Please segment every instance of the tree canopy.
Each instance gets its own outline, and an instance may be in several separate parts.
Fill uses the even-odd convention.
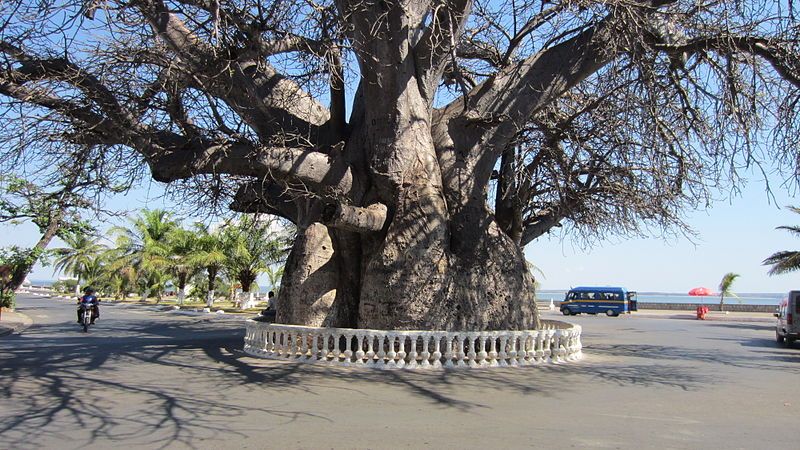
[[[709,187],[737,181],[743,167],[774,159],[793,165],[797,146],[798,28],[792,2],[674,1],[456,1],[372,2],[242,1],[34,2],[15,0],[2,5],[3,148],[14,161],[34,155],[56,160],[94,152],[93,163],[134,177],[131,161],[147,161],[156,180],[187,180],[196,195],[227,199],[238,189],[240,209],[248,209],[257,197],[260,208],[300,222],[296,202],[311,195],[340,210],[340,226],[351,226],[347,208],[354,203],[354,157],[335,151],[364,116],[356,100],[376,85],[368,101],[379,101],[386,70],[403,72],[401,57],[413,69],[436,128],[448,127],[434,142],[446,179],[458,178],[480,193],[495,187],[493,205],[500,224],[523,245],[559,224],[569,223],[586,236],[641,231],[644,226],[685,229],[681,213],[685,207],[704,206],[710,199]],[[473,157],[461,160],[445,155],[454,146]]]

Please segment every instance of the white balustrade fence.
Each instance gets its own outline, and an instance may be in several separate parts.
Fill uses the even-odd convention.
[[[540,330],[465,332],[425,331],[395,331],[337,328],[321,328],[267,323],[247,320],[244,350],[251,355],[265,358],[344,366],[360,366],[384,369],[469,368],[523,366],[547,362],[561,362],[579,359],[581,355],[580,326],[558,321],[544,321]]]

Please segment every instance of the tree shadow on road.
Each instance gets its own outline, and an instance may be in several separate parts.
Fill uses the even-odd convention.
[[[0,415],[0,448],[26,448],[57,445],[62,448],[76,448],[99,443],[133,443],[151,448],[164,448],[179,444],[194,447],[198,441],[221,440],[247,433],[231,423],[250,414],[259,414],[283,421],[292,421],[304,416],[327,420],[310,412],[285,407],[267,407],[256,403],[231,401],[224,391],[215,387],[237,377],[228,365],[211,363],[202,358],[204,352],[214,353],[241,343],[243,330],[226,328],[224,324],[184,323],[169,325],[116,321],[112,320],[86,334],[76,332],[76,324],[35,325],[21,335],[4,339],[0,360],[0,389],[5,407]],[[115,322],[117,327],[113,335],[108,331]],[[296,368],[286,367],[285,371],[291,372]],[[200,390],[193,382],[204,386]]]

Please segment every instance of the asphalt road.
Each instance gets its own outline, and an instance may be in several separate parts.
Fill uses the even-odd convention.
[[[514,369],[435,372],[376,371],[303,365],[251,358],[241,353],[243,328],[240,318],[190,317],[123,306],[104,305],[101,320],[86,335],[79,329],[71,302],[21,297],[17,309],[35,321],[23,334],[0,337],[0,448],[341,448],[800,448],[800,348],[777,347],[770,324],[623,317],[581,316],[566,319],[584,325],[584,360],[574,363]]]

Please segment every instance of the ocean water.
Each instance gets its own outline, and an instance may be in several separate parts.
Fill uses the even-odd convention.
[[[638,292],[638,301],[644,303],[694,303],[719,304],[720,299],[719,296],[691,296],[687,294],[675,293],[647,292]],[[725,304],[771,305],[777,305],[788,293],[736,293],[736,296],[725,297]],[[548,301],[550,300],[559,301],[563,300],[567,291],[565,290],[541,290],[537,292],[537,301]]]

